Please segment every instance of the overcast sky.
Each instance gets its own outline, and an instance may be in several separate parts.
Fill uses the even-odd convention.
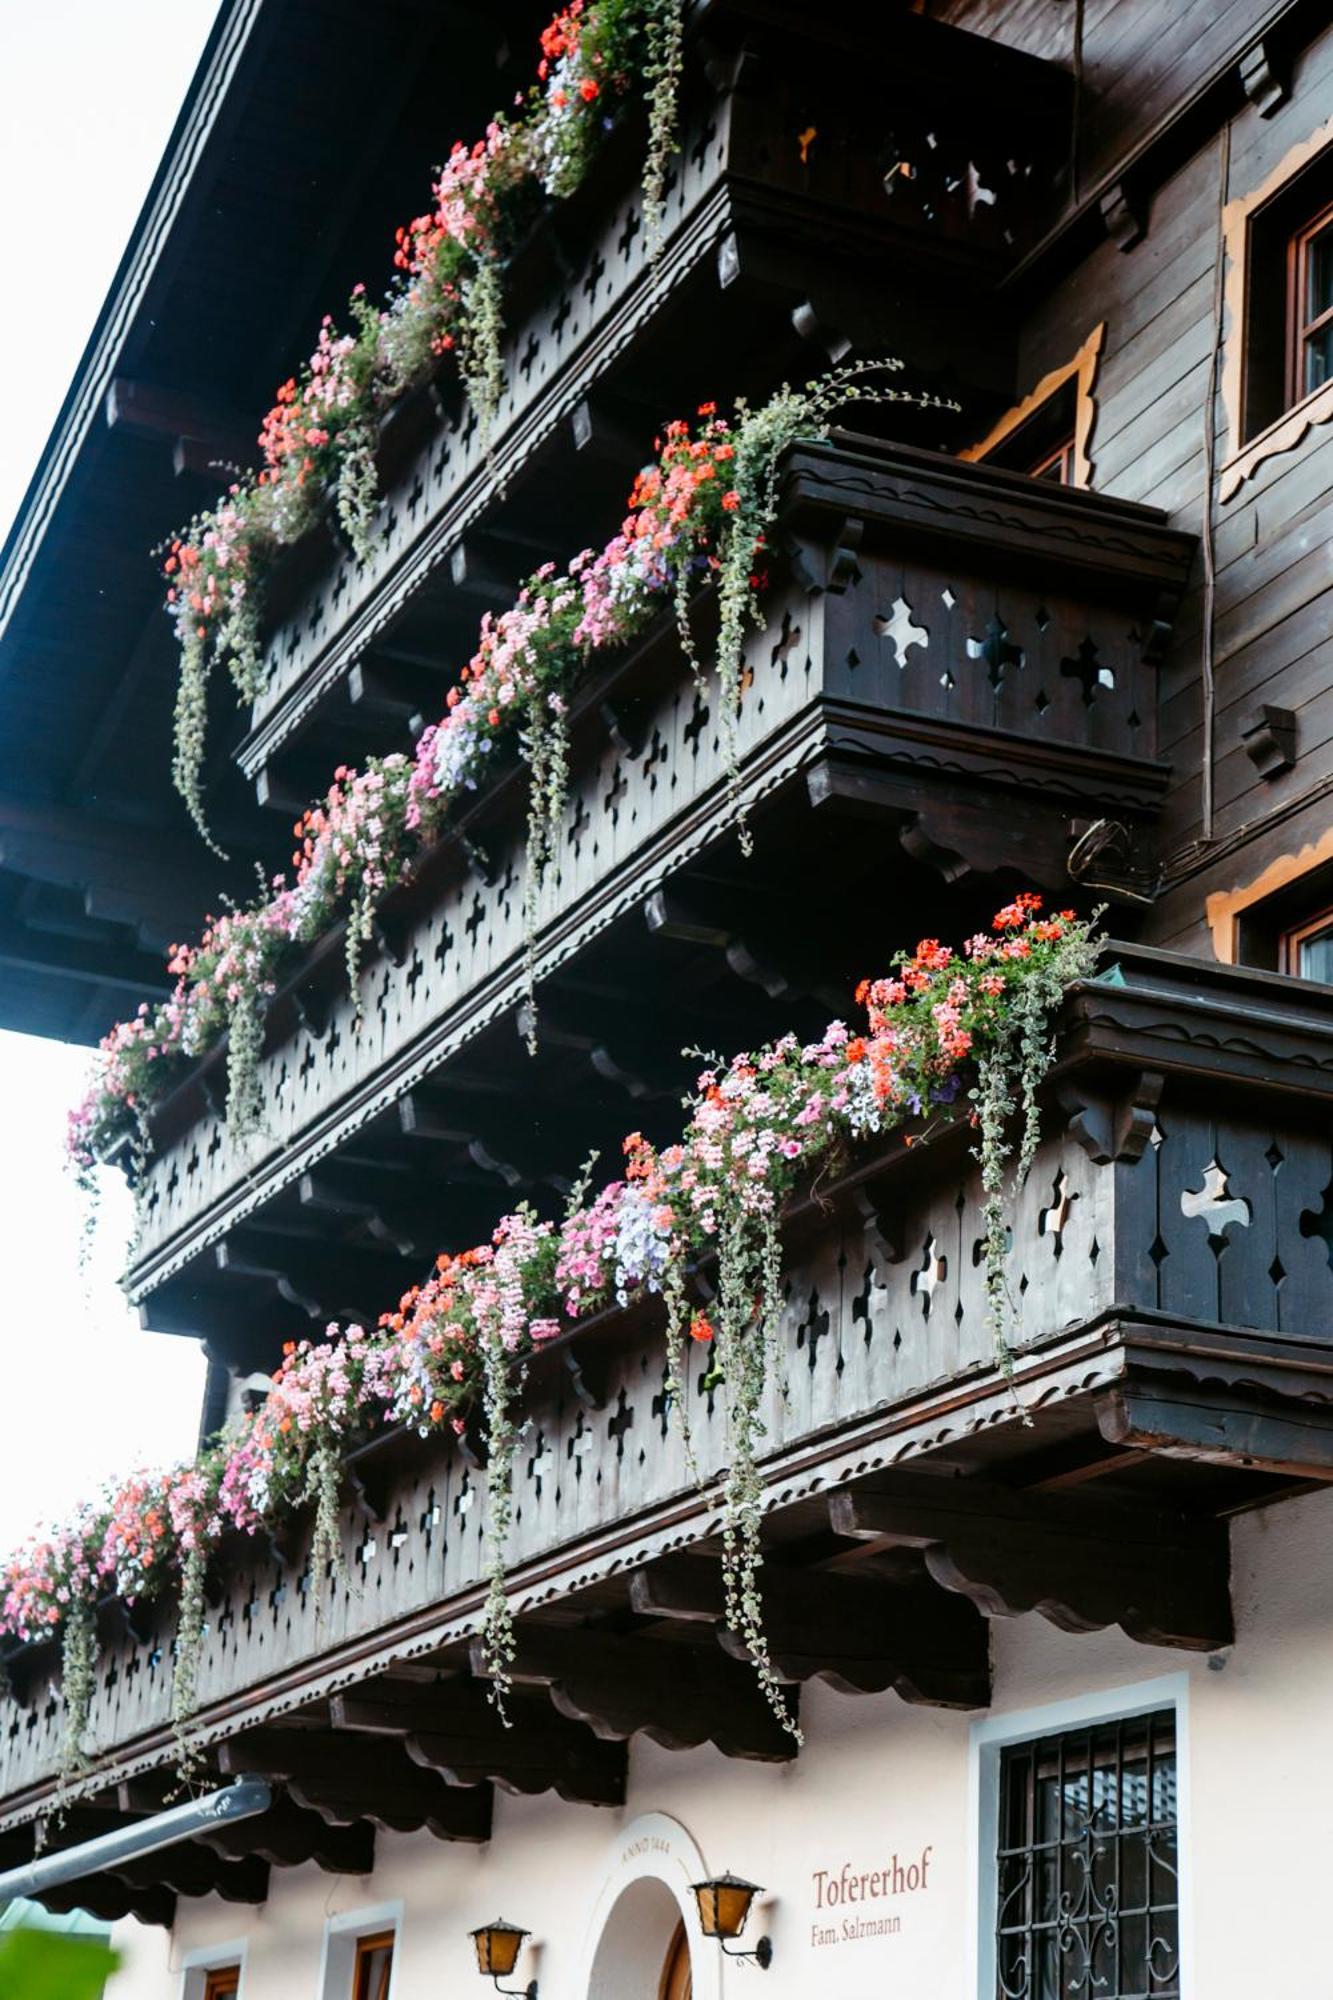
[[[212,0],[0,0],[0,539],[9,526],[106,293],[217,10]],[[125,1470],[190,1454],[197,1423],[203,1369],[193,1342],[140,1333],[115,1284],[128,1230],[128,1205],[115,1183],[109,1188],[103,1226],[87,1280],[78,1274],[79,1206],[61,1168],[65,1111],[79,1093],[87,1052],[0,1032],[0,1557],[38,1521],[58,1517],[83,1494]]]

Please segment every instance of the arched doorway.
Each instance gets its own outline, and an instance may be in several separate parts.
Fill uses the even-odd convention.
[[[658,1878],[647,1875],[625,1887],[610,1912],[598,1942],[587,1987],[587,2000],[662,2000],[664,1971],[681,1923],[681,1912],[669,1888]]]
[[[665,1814],[646,1813],[631,1821],[609,1845],[600,1891],[589,1913],[577,1974],[571,1990],[578,2000],[722,2000],[721,1954],[702,1946],[691,1883],[705,1878],[709,1872],[703,1856],[686,1828]]]
[[[689,1940],[682,1920],[678,1925],[671,1941],[659,1989],[659,2000],[693,2000],[692,1967]]]

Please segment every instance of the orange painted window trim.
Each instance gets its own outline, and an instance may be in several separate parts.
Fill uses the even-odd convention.
[[[1222,252],[1225,263],[1224,296],[1224,332],[1220,386],[1225,426],[1225,454],[1220,473],[1218,497],[1224,503],[1234,497],[1263,462],[1294,449],[1312,428],[1333,421],[1333,380],[1299,399],[1253,437],[1244,438],[1245,363],[1251,287],[1251,231],[1264,209],[1325,151],[1333,147],[1333,118],[1291,149],[1257,187],[1225,204],[1222,214]]]
[[[1094,469],[1090,451],[1097,410],[1095,390],[1098,368],[1105,341],[1106,321],[1098,322],[1070,361],[1047,373],[1024,399],[1003,414],[982,439],[957,454],[964,462],[981,462],[991,457],[1049,401],[1072,382],[1075,390],[1075,419],[1067,484],[1081,488],[1091,487]]]

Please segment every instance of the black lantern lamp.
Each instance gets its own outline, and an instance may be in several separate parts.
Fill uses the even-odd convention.
[[[759,1886],[729,1873],[693,1885],[703,1936],[718,1939],[723,1954],[729,1957],[751,1959],[762,1969],[768,1969],[772,1960],[772,1944],[768,1936],[762,1936],[752,1951],[728,1950],[726,1940],[739,1938],[744,1931],[754,1897],[762,1893]]]
[[[535,1979],[524,1989],[502,1987],[499,1983],[501,1979],[512,1975],[524,1939],[530,1935],[527,1931],[502,1919],[497,1920],[470,1933],[476,1952],[479,1971],[494,1980],[498,1993],[516,1995],[518,2000],[537,2000],[538,1987]]]

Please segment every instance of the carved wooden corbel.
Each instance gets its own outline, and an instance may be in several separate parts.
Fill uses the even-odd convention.
[[[1240,729],[1241,740],[1245,753],[1261,776],[1269,780],[1293,766],[1297,756],[1297,718],[1294,711],[1280,706],[1262,704],[1242,718]]]
[[[1257,42],[1241,59],[1239,65],[1239,78],[1246,97],[1263,118],[1270,118],[1289,97],[1289,85],[1284,68],[1277,59],[1271,40],[1264,38]]]
[[[874,1184],[861,1184],[850,1192],[849,1205],[860,1223],[868,1245],[886,1263],[892,1265],[903,1261],[906,1251],[902,1230],[901,1211],[889,1201],[886,1190]]]
[[[608,697],[599,702],[598,712],[613,745],[623,756],[636,760],[643,752],[645,741],[645,717],[642,704],[634,704],[624,700],[614,700]]]
[[[1119,182],[1101,197],[1099,206],[1107,234],[1119,250],[1126,253],[1146,237],[1148,222],[1146,210],[1141,200],[1126,182]]]
[[[607,1406],[607,1373],[604,1360],[590,1353],[586,1347],[580,1350],[571,1345],[563,1348],[562,1359],[576,1401],[589,1411],[600,1412]]]
[[[1094,1164],[1136,1163],[1142,1156],[1151,1137],[1165,1081],[1164,1073],[1143,1069],[1122,1093],[1100,1095],[1068,1080],[1057,1087],[1056,1098],[1067,1115],[1067,1129]]]
[[[793,307],[791,314],[791,323],[798,336],[819,348],[831,364],[835,366],[845,361],[853,351],[854,345],[852,338],[829,321],[828,315],[808,299]]]

